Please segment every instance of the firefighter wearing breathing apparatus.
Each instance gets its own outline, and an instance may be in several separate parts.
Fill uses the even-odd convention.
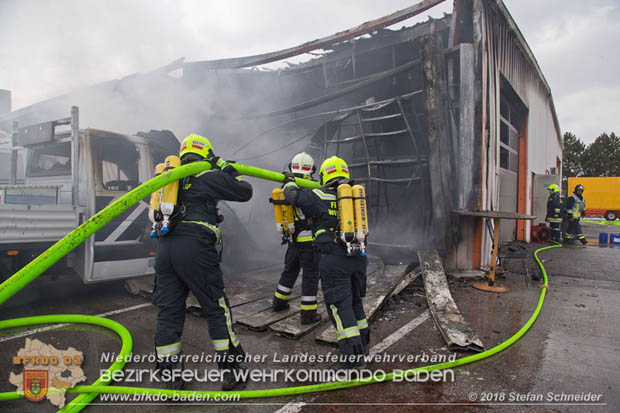
[[[317,297],[319,274],[319,256],[313,244],[311,218],[306,216],[300,208],[291,208],[294,220],[292,232],[283,231],[283,243],[289,244],[285,255],[285,265],[278,284],[273,301],[273,310],[282,311],[290,307],[288,302],[293,287],[302,268],[302,298],[300,306],[300,312],[301,324],[310,324],[320,321],[321,317],[317,312]],[[313,159],[309,154],[303,152],[294,156],[289,164],[289,172],[298,178],[313,180],[312,176],[316,169]],[[279,207],[274,204],[275,208]]]
[[[553,184],[548,186],[549,193],[549,197],[547,203],[547,212],[545,220],[550,223],[551,231],[551,239],[554,241],[560,241],[562,220],[561,211],[562,207],[561,202],[559,185]]]
[[[586,208],[585,203],[585,199],[583,195],[584,189],[583,185],[577,184],[572,195],[566,199],[566,216],[563,224],[564,230],[563,237],[565,242],[571,242],[576,239],[577,239],[584,245],[588,244],[580,224],[580,219],[585,216],[585,212]]]
[[[218,213],[217,204],[219,200],[245,202],[252,198],[252,188],[229,163],[214,155],[209,139],[192,133],[181,142],[178,165],[207,160],[211,163],[212,169],[187,177],[164,188],[161,193],[159,239],[155,267],[156,272],[153,301],[159,309],[155,337],[155,345],[158,358],[157,366],[163,378],[183,368],[181,353],[181,340],[186,308],[186,301],[189,291],[197,298],[208,321],[208,332],[217,355],[218,366],[223,372],[222,390],[230,390],[241,384],[235,380],[234,371],[240,369],[238,360],[245,355],[234,329],[230,306],[224,291],[224,284],[216,245],[221,242],[218,225],[222,218]],[[184,383],[177,375],[177,380],[168,381],[167,386],[173,389],[181,389]]]
[[[320,177],[323,187],[319,189],[309,189],[297,187],[293,173],[285,173],[284,194],[286,201],[295,207],[301,209],[305,216],[312,218],[312,229],[317,249],[320,255],[319,270],[325,304],[331,321],[337,331],[338,345],[344,359],[341,368],[356,368],[364,365],[363,355],[367,353],[370,339],[368,325],[362,302],[366,292],[366,273],[367,261],[365,245],[368,228],[364,193],[361,185],[350,186],[350,176],[346,162],[340,158],[333,156],[324,161],[320,168]]]

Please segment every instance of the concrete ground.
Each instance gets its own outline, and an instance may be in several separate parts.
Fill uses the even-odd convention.
[[[124,403],[101,403],[98,398],[85,412],[104,412],[175,411],[182,412],[212,411],[239,412],[354,412],[399,411],[476,412],[480,411],[515,412],[616,412],[620,410],[620,320],[617,316],[620,299],[620,247],[604,247],[592,242],[587,247],[571,246],[540,252],[549,277],[549,290],[540,316],[527,334],[510,348],[490,358],[453,369],[444,382],[389,382],[327,392],[262,399],[252,399],[230,404],[151,403],[139,405]],[[154,326],[157,312],[147,299],[128,295],[121,282],[87,285],[71,278],[55,280],[40,278],[1,307],[1,319],[32,315],[69,313],[98,314],[116,310],[124,310],[108,317],[127,326],[133,336],[134,354],[145,355],[153,351]],[[498,281],[512,289],[506,294],[487,293],[470,287],[474,279],[449,276],[452,295],[464,317],[488,349],[508,339],[522,327],[536,309],[542,281],[526,280],[523,263],[520,258],[506,258],[502,265],[509,271]],[[425,358],[451,355],[428,313],[423,285],[417,281],[387,303],[371,321],[372,343],[389,355],[419,357],[417,362],[371,361],[368,368],[390,371],[430,364]],[[266,357],[264,361],[247,363],[249,369],[278,369],[331,368],[331,363],[282,362],[283,355],[300,353],[319,354],[337,353],[336,348],[314,343],[315,331],[297,341],[236,327],[242,343],[248,353]],[[101,353],[120,351],[119,341],[113,333],[94,327],[73,325],[28,336],[63,349],[72,346],[84,353],[84,371],[90,383],[111,363],[101,361]],[[187,314],[182,345],[186,354],[212,354],[205,319]],[[12,366],[12,358],[23,345],[26,337],[10,338],[19,331],[13,330],[0,334],[0,393],[16,389],[8,381],[10,371],[21,371]],[[50,402],[0,401],[1,412],[56,411]],[[281,378],[275,382],[250,382],[246,390],[297,386],[310,382],[286,382]],[[620,230],[587,223],[584,227],[589,239],[598,241],[598,232]],[[528,272],[535,276],[539,273],[531,255],[541,244],[526,244]],[[192,382],[185,389],[219,390],[218,382]],[[598,397],[598,402],[567,402],[565,398],[587,395]],[[520,244],[504,246],[503,253],[513,256],[521,252]],[[189,363],[186,368],[215,369],[214,363]],[[125,369],[149,369],[153,364],[131,362]],[[144,387],[158,387],[162,385],[145,380],[139,383],[122,383]],[[239,291],[241,284],[234,283],[230,292]],[[273,284],[277,283],[278,273],[273,273]],[[407,324],[410,330],[397,334]],[[459,358],[473,353],[461,353]]]

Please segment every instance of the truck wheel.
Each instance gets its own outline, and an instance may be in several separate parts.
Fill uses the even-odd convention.
[[[613,221],[618,218],[618,215],[616,211],[606,211],[604,215],[605,219],[609,221]]]

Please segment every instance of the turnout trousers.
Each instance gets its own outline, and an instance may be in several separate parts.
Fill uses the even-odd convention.
[[[339,348],[342,355],[347,357],[352,356],[359,356],[367,353],[370,340],[370,336],[362,299],[366,294],[366,278],[367,256],[352,256],[328,254],[321,254],[319,267],[322,289],[327,310],[330,320],[336,329]]]
[[[580,218],[575,218],[571,221],[567,218],[562,222],[563,232],[563,238],[566,240],[578,240],[583,243],[585,240],[585,236],[583,232],[582,228],[580,224]]]
[[[159,309],[155,337],[155,342],[158,358],[167,360],[181,351],[181,342],[186,310],[186,300],[190,290],[196,297],[208,322],[208,332],[218,357],[218,367],[223,370],[238,367],[237,356],[243,357],[245,353],[233,328],[233,321],[229,303],[224,291],[224,284],[215,245],[215,236],[205,231],[201,234],[185,234],[178,230],[169,235],[160,238],[156,258],[155,268],[156,272],[153,302]]]
[[[283,304],[290,299],[291,292],[298,277],[301,269],[303,270],[302,277],[302,299],[300,307],[301,311],[317,311],[317,296],[319,277],[319,255],[312,243],[313,242],[299,242],[297,243],[289,243],[285,256],[285,265],[278,284],[275,294],[275,301]]]

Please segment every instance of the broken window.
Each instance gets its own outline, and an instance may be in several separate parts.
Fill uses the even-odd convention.
[[[133,189],[139,185],[138,170],[138,163],[139,157],[137,149],[134,144],[124,139],[113,137],[106,137],[106,138],[94,140],[93,150],[98,166],[98,179],[103,189],[109,191],[128,191]]]
[[[71,175],[71,148],[69,142],[64,142],[51,145],[40,146],[33,149],[28,170],[28,176],[32,177],[47,176],[52,176]]]

